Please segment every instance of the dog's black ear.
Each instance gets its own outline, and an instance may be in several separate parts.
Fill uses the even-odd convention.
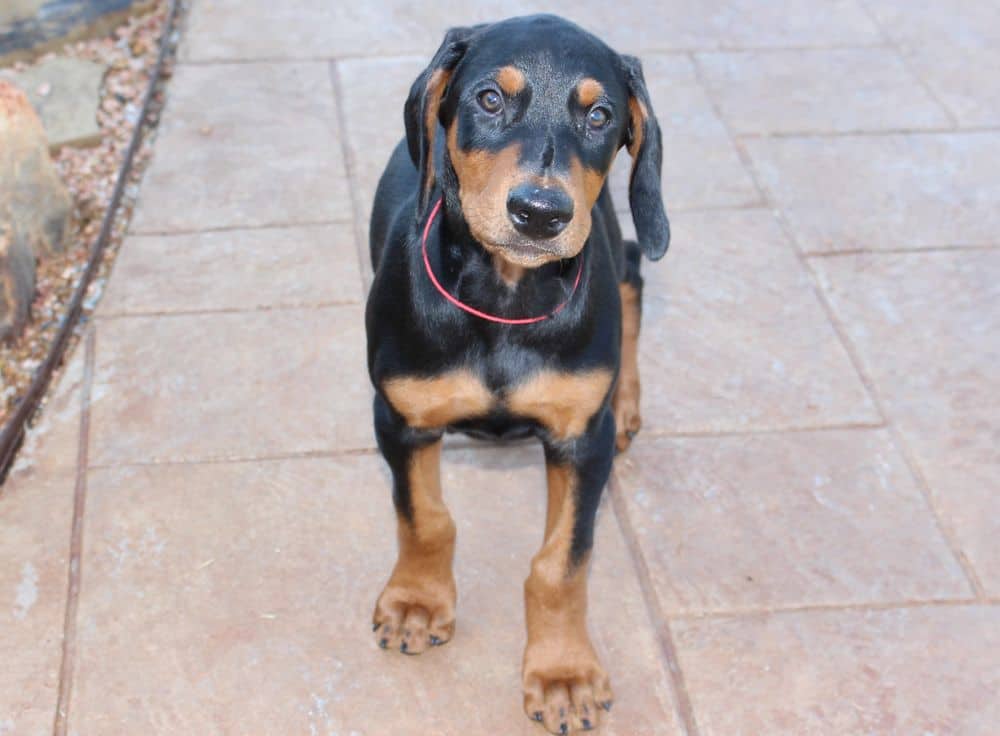
[[[439,110],[442,98],[453,71],[467,50],[469,39],[478,28],[458,27],[447,31],[443,41],[429,65],[414,81],[404,108],[404,118],[408,147],[412,160],[420,173],[421,189],[418,201],[418,217],[422,217],[426,210],[433,185],[435,172],[434,145],[437,130]]]
[[[622,59],[628,83],[630,121],[625,144],[633,160],[631,174],[629,192],[630,205],[639,243],[647,257],[652,260],[658,260],[666,253],[670,238],[670,225],[663,205],[661,187],[662,149],[661,132],[653,111],[643,75],[641,63],[637,57],[623,55]]]

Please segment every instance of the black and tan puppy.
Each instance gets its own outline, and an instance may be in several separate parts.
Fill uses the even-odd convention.
[[[612,690],[586,632],[587,570],[596,511],[617,447],[624,450],[640,424],[636,357],[641,295],[640,250],[655,261],[665,253],[670,234],[660,192],[661,140],[637,59],[620,55],[575,25],[553,16],[535,16],[449,31],[429,67],[415,80],[405,107],[406,140],[396,148],[379,183],[370,226],[374,282],[367,305],[368,363],[375,390],[374,415],[378,444],[392,470],[398,525],[398,560],[373,614],[378,645],[413,655],[448,641],[454,633],[456,590],[452,567],[456,528],[442,499],[439,471],[442,435],[447,429],[500,439],[536,435],[544,445],[549,489],[544,541],[525,583],[527,643],[522,664],[525,712],[555,734],[596,726],[599,708],[611,708]],[[623,242],[605,180],[615,156],[625,146],[633,159],[629,198],[639,243]]]

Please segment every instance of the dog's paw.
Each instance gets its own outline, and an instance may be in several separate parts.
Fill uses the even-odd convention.
[[[373,628],[376,642],[382,649],[397,650],[405,654],[414,655],[422,653],[431,647],[444,644],[452,638],[455,628],[455,591],[441,590],[417,591],[395,588],[390,583],[380,597],[373,616]]]
[[[638,386],[633,391],[624,385],[616,391],[613,401],[613,407],[616,429],[616,448],[618,452],[623,452],[628,449],[633,439],[641,428],[642,424],[639,405],[639,397]]]
[[[591,661],[574,666],[555,666],[547,673],[543,670],[526,670],[524,677],[524,709],[529,718],[540,723],[552,734],[568,734],[589,731],[598,727],[600,714],[611,710],[613,699],[608,677],[594,656]]]

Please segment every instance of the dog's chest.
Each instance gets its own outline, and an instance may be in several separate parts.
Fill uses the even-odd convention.
[[[432,377],[395,377],[383,383],[383,389],[389,402],[406,420],[410,427],[425,429],[441,429],[452,427],[465,431],[500,436],[532,423],[540,425],[558,438],[568,438],[580,435],[589,420],[605,401],[612,382],[612,371],[602,368],[573,372],[540,370],[499,388],[491,388],[469,368],[463,368]]]

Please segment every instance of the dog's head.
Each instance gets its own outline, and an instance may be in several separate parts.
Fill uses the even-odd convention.
[[[428,68],[414,82],[404,110],[409,150],[421,174],[420,217],[426,213],[435,177],[435,142],[444,127],[445,165],[453,170],[463,214],[473,236],[490,252],[516,265],[531,267],[578,254],[590,234],[592,210],[619,149],[627,146],[633,161],[629,195],[639,242],[649,259],[661,258],[669,243],[669,226],[660,195],[661,137],[637,58],[617,54],[597,38],[569,22],[553,16],[530,16],[488,25],[449,30]]]

